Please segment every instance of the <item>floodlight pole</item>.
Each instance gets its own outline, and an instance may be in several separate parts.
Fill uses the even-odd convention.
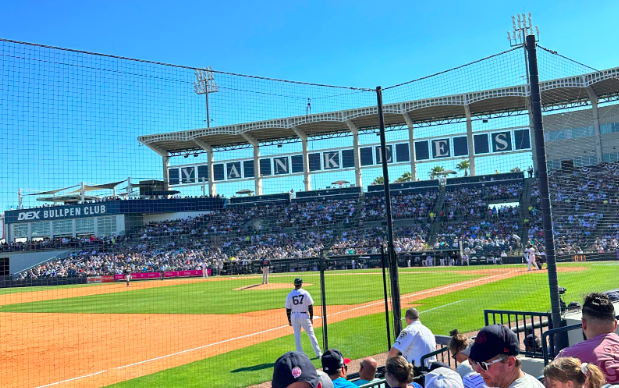
[[[548,276],[550,292],[551,309],[552,323],[555,328],[561,327],[561,320],[560,299],[558,289],[558,280],[556,264],[554,237],[552,221],[551,206],[545,150],[545,145],[543,127],[542,110],[536,47],[536,39],[535,35],[528,35],[526,38],[526,48],[528,52],[528,62],[530,77],[530,96],[535,142],[536,145],[535,150],[538,162],[538,167],[537,176],[539,180],[539,185],[541,204],[541,208],[544,236],[544,244],[546,252]]]
[[[382,89],[379,85],[376,89],[379,121],[379,133],[380,137],[383,175],[383,181],[385,197],[385,207],[387,224],[388,244],[387,251],[389,263],[392,293],[392,306],[394,325],[394,334],[396,338],[399,335],[402,329],[399,278],[399,272],[397,258],[394,245],[393,232],[393,226],[389,179],[388,165],[386,147],[386,140],[383,111],[382,94]]]
[[[215,80],[212,69],[210,66],[203,69],[195,69],[195,75],[196,79],[194,82],[194,92],[197,94],[205,94],[206,109],[207,123],[207,128],[210,128],[210,120],[209,97],[210,93],[218,92],[218,86]]]

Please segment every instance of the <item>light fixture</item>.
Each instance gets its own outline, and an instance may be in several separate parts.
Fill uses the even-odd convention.
[[[184,158],[188,158],[189,154],[185,154],[184,157]]]
[[[278,148],[282,148],[282,144],[278,144],[277,146]]]
[[[192,156],[197,157],[200,155],[197,153],[196,153]]]

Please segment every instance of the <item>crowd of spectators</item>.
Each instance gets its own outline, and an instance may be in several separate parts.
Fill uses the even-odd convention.
[[[619,243],[619,173],[618,163],[612,164],[603,163],[593,167],[586,167],[569,170],[557,170],[552,172],[549,177],[549,190],[552,209],[556,251],[558,255],[570,255],[588,253],[603,253],[616,250]],[[525,225],[528,229],[528,239],[533,245],[542,246],[544,241],[541,212],[541,203],[540,192],[537,179],[532,183],[531,200]]]
[[[438,190],[421,193],[400,194],[392,196],[392,213],[394,219],[411,219],[426,220],[435,204],[438,197]],[[367,198],[364,202],[364,207],[361,214],[361,220],[366,221],[380,221],[385,219],[385,202],[383,196],[374,196]]]

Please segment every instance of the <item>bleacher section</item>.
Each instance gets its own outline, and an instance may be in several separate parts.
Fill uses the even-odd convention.
[[[76,272],[45,270],[29,276],[55,276],[62,274],[100,273],[104,267],[95,263],[102,257],[92,258],[88,252],[97,251],[97,255],[118,257],[136,251],[143,241],[159,254],[146,255],[155,267],[163,263],[173,263],[178,268],[191,268],[204,259],[213,266],[220,263],[250,262],[266,255],[274,259],[296,259],[321,255],[323,251],[328,255],[358,255],[379,253],[385,243],[385,207],[382,186],[373,185],[364,194],[359,187],[338,188],[292,193],[216,199],[223,205],[218,211],[211,201],[210,212],[174,220],[145,222],[138,230],[123,236],[84,239],[80,238],[47,239],[43,241],[1,245],[0,250],[9,251],[38,250],[46,246],[56,249],[73,249]],[[494,262],[504,252],[510,257],[519,258],[529,239],[538,247],[543,243],[539,197],[535,178],[524,178],[523,172],[447,179],[445,186],[440,186],[436,180],[392,184],[392,203],[396,249],[401,256],[421,252],[459,252],[460,244],[472,263]],[[598,254],[616,251],[619,239],[616,231],[619,224],[619,171],[613,167],[601,166],[579,170],[556,172],[550,177],[559,258],[579,253]],[[150,204],[149,211],[155,213],[158,205],[166,209],[181,199],[163,200],[143,201]],[[185,260],[182,265],[174,259],[179,247],[183,247]],[[203,198],[184,198],[182,206],[189,207],[192,201],[199,202]],[[585,205],[589,212],[576,212]],[[523,187],[527,187],[531,192],[523,195]],[[522,200],[527,206],[521,209]]]

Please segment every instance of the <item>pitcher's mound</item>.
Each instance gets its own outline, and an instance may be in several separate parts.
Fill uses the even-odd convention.
[[[271,283],[267,284],[258,284],[250,285],[234,289],[235,290],[261,290],[284,289],[293,289],[294,285],[286,283]],[[311,286],[314,284],[309,283],[305,283],[302,285],[307,286]]]

